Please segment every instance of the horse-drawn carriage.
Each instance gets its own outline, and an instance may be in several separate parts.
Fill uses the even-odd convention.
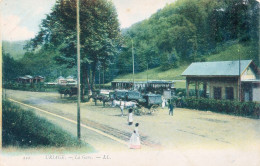
[[[116,90],[113,92],[109,93],[109,96],[111,100],[125,100],[127,95],[128,90]]]
[[[128,91],[126,97],[126,101],[134,101],[140,103],[141,102],[145,102],[145,100],[140,92],[136,91]]]
[[[97,105],[97,100],[100,100],[98,101],[103,102],[103,106],[105,106],[105,103],[111,100],[110,97],[110,93],[113,93],[113,91],[109,90],[104,90],[102,89],[99,91],[94,92],[92,96],[90,97],[94,99],[95,105]]]
[[[74,95],[77,95],[77,87],[73,86],[59,86],[58,92],[60,93],[62,99],[62,95],[67,96],[68,94],[70,98],[71,97]]]
[[[144,98],[143,102],[139,102],[136,109],[135,108],[135,113],[140,115],[141,114],[151,114],[157,111],[159,107],[162,103],[162,96],[158,94],[147,94],[142,97]]]
[[[109,94],[110,97],[113,101],[114,99],[117,100],[131,101],[140,102],[144,102],[144,100],[140,92],[136,91],[126,90],[117,90],[114,92]]]
[[[127,108],[132,108],[134,109],[134,113],[138,115],[145,114],[151,114],[157,111],[159,106],[162,104],[162,96],[158,94],[149,94],[143,95],[139,92],[138,91],[118,90],[113,91],[115,92],[111,92],[104,94],[105,93],[94,94],[93,97],[94,101],[98,100],[103,101],[103,103],[104,107],[106,102],[111,102],[112,107],[120,106],[120,104],[124,103],[124,107]]]

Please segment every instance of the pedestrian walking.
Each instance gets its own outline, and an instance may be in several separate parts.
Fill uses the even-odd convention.
[[[133,123],[133,110],[131,107],[128,111],[128,125],[132,125]]]
[[[172,102],[170,102],[169,107],[169,115],[173,116],[174,103]]]
[[[162,102],[162,108],[166,107],[165,106],[165,99],[163,97]]]
[[[123,109],[124,111],[124,103],[121,99],[120,101],[120,104],[121,116],[124,116]]]
[[[97,94],[92,95],[95,97],[93,97],[95,104],[96,107],[97,103]]]
[[[136,123],[135,126],[135,128],[130,138],[129,144],[129,148],[132,149],[140,149],[141,147],[140,136],[138,130],[139,123]]]
[[[105,107],[105,102],[106,102],[103,98],[103,107]]]

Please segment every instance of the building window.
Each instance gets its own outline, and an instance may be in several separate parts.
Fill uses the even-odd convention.
[[[234,98],[234,92],[233,87],[227,87],[225,88],[226,98],[228,100],[233,100]]]
[[[214,99],[221,99],[221,95],[222,97],[221,92],[221,87],[214,87]]]

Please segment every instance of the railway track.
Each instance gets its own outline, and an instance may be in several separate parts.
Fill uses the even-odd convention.
[[[109,134],[115,137],[125,141],[128,142],[130,138],[132,133],[123,131],[118,129],[113,128],[109,126],[87,119],[87,125],[91,127],[99,130],[107,134]],[[161,146],[160,143],[156,142],[152,140],[147,136],[140,135],[141,143],[143,145],[150,147],[159,147]]]
[[[130,138],[132,133],[124,131],[111,127],[107,125],[96,122],[89,119],[87,119],[83,122],[84,124],[84,125],[88,126],[97,130],[102,131],[102,132],[117,138],[123,141],[128,142]],[[147,136],[140,134],[140,138],[141,142],[142,145],[147,146],[153,148],[158,147],[156,148],[161,147],[161,144],[152,140]],[[49,110],[44,112],[48,112],[51,114],[56,114],[57,116],[64,117],[64,118],[76,121],[76,117],[71,116],[71,115],[66,113],[62,113],[58,111],[52,111]],[[19,102],[12,99],[9,100],[15,101],[15,102],[32,108],[33,107],[37,109],[41,109],[43,112],[45,108],[41,106],[36,106],[38,107],[27,105],[29,104],[25,103],[27,104]],[[31,102],[30,104],[32,104]]]

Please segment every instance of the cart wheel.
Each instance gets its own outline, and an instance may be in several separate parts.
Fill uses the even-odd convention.
[[[143,112],[142,107],[138,107],[134,109],[134,114],[137,115],[143,115]]]
[[[106,103],[105,101],[106,106],[111,107],[112,107],[112,102],[111,101],[107,101]]]
[[[143,106],[139,104],[137,104],[135,110],[134,110],[136,115],[145,115],[146,111],[145,113],[145,108]]]
[[[141,105],[140,110],[141,114],[144,115],[146,114],[146,109],[142,106]]]
[[[157,111],[157,110],[159,106],[160,105],[153,105],[150,110],[151,115],[152,114]]]
[[[135,108],[134,110],[134,114],[140,116],[141,114],[140,109],[139,108]]]

